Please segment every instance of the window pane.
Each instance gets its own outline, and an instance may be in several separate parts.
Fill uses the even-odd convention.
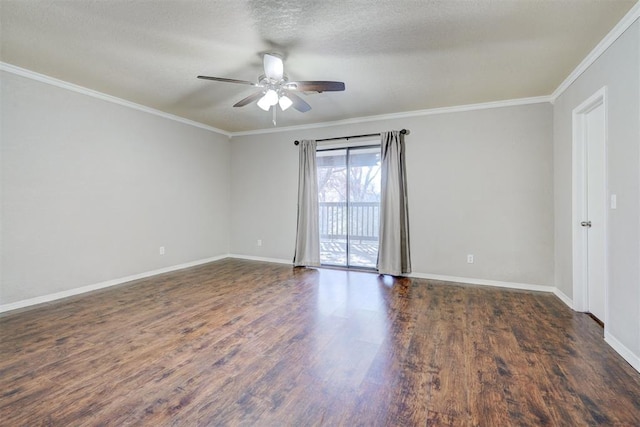
[[[322,264],[347,266],[347,213],[346,206],[347,202],[346,187],[346,160],[347,150],[331,150],[317,153],[319,212],[319,223],[321,252],[320,256]]]
[[[379,226],[380,178],[380,150],[378,146],[373,148],[355,149],[349,151],[349,225],[350,233],[348,241],[349,249],[349,265],[358,267],[375,268],[377,259]]]
[[[353,148],[321,151],[317,152],[320,239],[322,264],[371,268],[375,268],[377,259],[379,219],[380,185],[380,147]]]

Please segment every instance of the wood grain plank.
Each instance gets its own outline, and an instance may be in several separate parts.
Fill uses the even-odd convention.
[[[294,425],[378,426],[615,425],[640,425],[640,375],[603,341],[603,329],[586,315],[573,312],[552,294],[502,289],[335,270],[293,268],[271,263],[227,259],[47,304],[0,315],[0,426],[41,425]]]

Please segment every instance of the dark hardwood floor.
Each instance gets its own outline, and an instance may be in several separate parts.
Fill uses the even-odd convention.
[[[560,426],[607,425],[640,426],[640,375],[604,342],[602,328],[587,315],[573,312],[551,294],[452,284],[426,280],[385,278],[371,273],[291,268],[284,265],[228,259],[0,316],[0,424],[4,426],[171,425],[412,426],[416,425],[505,426],[549,425]]]

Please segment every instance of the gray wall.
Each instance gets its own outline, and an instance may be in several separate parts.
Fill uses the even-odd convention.
[[[1,176],[1,249],[0,304],[10,303],[228,253],[229,197],[229,142],[226,136],[23,77],[2,72]],[[158,249],[161,245],[166,247],[166,255],[160,257]]]
[[[324,137],[376,132],[407,127],[412,133],[406,137],[412,259],[414,273],[432,274],[553,286],[553,177],[552,106],[547,103],[452,113],[288,132],[234,137],[231,150],[231,253],[289,260],[293,257],[297,187],[298,149],[292,144],[295,139]],[[475,254],[475,264],[466,264],[466,254]],[[256,246],[257,239],[263,239],[263,247]]]
[[[407,127],[412,133],[406,138],[413,270],[418,273],[553,286],[572,298],[571,205],[572,201],[571,110],[605,85],[608,91],[608,190],[618,195],[618,209],[610,212],[608,322],[605,332],[640,359],[640,51],[640,25],[636,22],[553,103],[543,103],[299,130],[234,137],[232,144],[222,135],[8,73],[2,73],[2,120],[0,145],[1,203],[0,218],[1,246],[0,305],[229,253],[291,261],[295,231],[298,152],[292,140],[376,132]],[[475,254],[475,264],[466,264],[468,253]],[[167,254],[159,257],[158,246],[166,246]]]
[[[608,96],[608,153],[607,164],[609,193],[617,195],[618,205],[617,210],[609,210],[609,239],[608,246],[609,280],[608,305],[609,321],[605,330],[640,358],[640,142],[640,25],[637,21],[557,99],[554,106],[555,237],[556,258],[555,267],[555,282],[557,287],[568,296],[573,295],[572,264],[572,110],[606,85]]]

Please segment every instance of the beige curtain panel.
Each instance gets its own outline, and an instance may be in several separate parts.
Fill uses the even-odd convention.
[[[377,266],[379,274],[400,275],[410,273],[411,269],[409,238],[409,226],[406,177],[404,136],[399,131],[381,132],[381,192],[379,246]]]
[[[318,201],[318,192],[316,158],[316,140],[302,140],[299,145],[299,166],[298,199],[297,227],[295,253],[293,262],[294,266],[320,266],[319,208]]]

